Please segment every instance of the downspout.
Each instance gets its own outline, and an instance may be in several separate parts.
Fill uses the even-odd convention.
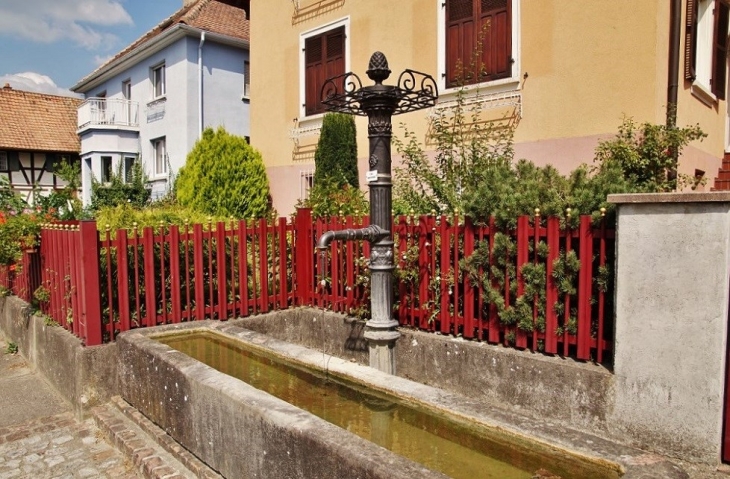
[[[680,46],[681,14],[681,6],[682,0],[672,0],[670,10],[670,24],[669,47],[668,72],[667,109],[667,114],[666,123],[668,127],[676,127],[676,121],[678,90]]]
[[[202,31],[198,50],[198,67],[199,79],[198,92],[199,122],[199,138],[202,138],[203,128],[203,53],[203,46],[205,42],[205,31]]]
[[[670,13],[669,54],[668,63],[668,83],[667,96],[666,119],[666,126],[670,129],[676,128],[678,108],[677,109],[678,95],[679,67],[680,47],[681,13],[681,8],[682,0],[671,0]],[[673,148],[672,155],[674,167],[668,172],[668,179],[675,179],[677,175],[676,167],[678,163],[678,150]]]

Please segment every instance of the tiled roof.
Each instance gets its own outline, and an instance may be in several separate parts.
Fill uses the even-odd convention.
[[[80,141],[76,132],[77,128],[77,109],[82,100],[75,98],[50,95],[11,89],[7,84],[5,88],[0,88],[0,149],[7,149],[31,151],[80,152]]]
[[[250,37],[250,26],[244,9],[229,4],[222,0],[197,0],[186,5],[153,28],[81,80],[79,84],[98,74],[135,49],[149,41],[178,24],[185,24],[205,31],[228,36],[242,40],[248,41]]]

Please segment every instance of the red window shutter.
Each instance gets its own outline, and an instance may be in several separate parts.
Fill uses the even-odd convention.
[[[323,36],[319,35],[305,39],[305,114],[310,115],[315,113],[320,100],[318,85],[321,89],[319,78],[323,76],[323,70],[324,66],[323,57]]]
[[[482,50],[481,54],[482,62],[479,72],[479,81],[490,81],[511,76],[511,21],[509,7],[511,2],[507,0],[481,0],[480,29],[477,36],[481,40]]]
[[[305,112],[307,116],[325,112],[325,108],[321,101],[321,91],[325,81],[329,78],[345,73],[345,33],[344,26],[325,33],[305,39]]]
[[[696,40],[697,34],[698,6],[699,0],[687,0],[686,18],[685,27],[685,80],[693,81],[696,76]]]
[[[726,84],[727,58],[728,48],[727,44],[728,38],[728,22],[730,15],[730,9],[724,1],[718,0],[716,3],[714,20],[715,20],[713,43],[712,69],[711,86],[712,93],[719,99],[725,100]]]
[[[512,61],[511,54],[511,0],[446,0],[446,83],[448,87],[494,80],[511,76]]]
[[[327,34],[325,39],[326,49],[326,63],[325,76],[324,80],[345,73],[345,36],[344,27],[341,27]]]
[[[465,84],[475,83],[473,63],[471,57],[474,53],[475,29],[475,0],[447,0],[446,6],[446,86],[456,86],[461,82]]]

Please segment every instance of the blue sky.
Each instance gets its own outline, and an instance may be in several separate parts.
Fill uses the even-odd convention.
[[[71,94],[67,89],[155,25],[182,7],[183,0],[0,0],[0,86],[10,82],[12,88],[58,94]]]

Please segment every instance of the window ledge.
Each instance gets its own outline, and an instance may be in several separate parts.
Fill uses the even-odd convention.
[[[696,81],[692,83],[691,89],[691,93],[703,103],[708,106],[712,107],[716,105],[718,101],[717,97],[713,94],[709,88]]]
[[[521,118],[522,114],[522,96],[518,81],[513,80],[508,82],[503,82],[498,85],[490,85],[486,87],[482,85],[473,85],[462,89],[456,88],[450,89],[439,96],[437,103],[431,111],[431,115],[437,116],[439,112],[446,111],[456,106],[459,101],[459,95],[461,91],[463,96],[461,99],[463,106],[479,104],[484,108],[489,109],[504,107],[514,107],[516,115]]]
[[[444,88],[439,94],[438,102],[448,102],[456,100],[459,92],[463,91],[464,97],[467,98],[507,92],[519,90],[520,80],[516,77],[511,77],[493,81],[459,87]]]
[[[295,127],[290,130],[290,137],[295,141],[303,137],[320,135],[324,114],[318,114],[316,115],[312,115],[298,120]]]
[[[147,103],[147,106],[153,106],[157,104],[166,102],[166,95],[162,95],[151,100]]]

